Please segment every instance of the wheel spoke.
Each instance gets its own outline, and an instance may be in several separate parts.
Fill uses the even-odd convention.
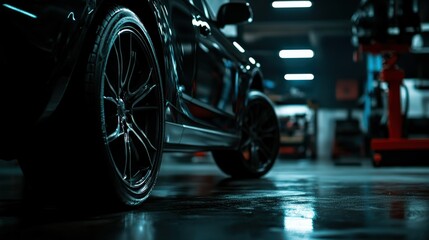
[[[119,117],[118,116],[118,121],[117,121],[118,123],[115,130],[110,134],[109,134],[107,138],[107,142],[110,143],[114,141],[124,135],[124,133],[121,126]]]
[[[270,159],[272,154],[271,150],[267,144],[263,141],[259,139],[257,140],[260,151],[267,159]]]
[[[267,129],[261,128],[259,129],[258,134],[259,138],[263,139],[267,138],[271,138],[275,135],[272,133],[274,133],[277,127],[276,126],[272,126],[269,128],[265,128]]]
[[[254,142],[251,143],[250,152],[250,163],[256,171],[259,168],[260,164],[259,150],[259,146]]]
[[[131,79],[132,78],[135,68],[136,64],[137,54],[134,50],[133,52],[132,42],[132,38],[130,37],[129,47],[130,49],[129,55],[129,59],[126,73],[123,83],[124,84],[120,86],[122,87],[126,86],[129,92]]]
[[[120,95],[122,91],[122,87],[123,71],[124,66],[123,59],[121,44],[121,35],[119,34],[117,42],[115,42],[114,46],[113,46],[116,58],[117,72],[118,85],[116,86],[118,87],[117,94]]]
[[[117,106],[118,104],[116,99],[112,97],[105,96],[102,98],[105,98],[103,99],[113,103]]]
[[[109,77],[108,76],[106,72],[104,73],[104,77],[107,83],[109,92],[113,95],[114,99],[117,99],[118,97],[117,91],[116,91],[111,82]],[[117,104],[116,100],[113,100],[114,103]],[[106,100],[106,97],[105,98]]]
[[[134,92],[130,93],[129,100],[132,104],[133,109],[134,108],[136,104],[137,104],[153,91],[158,86],[155,84],[144,84],[146,85],[142,85],[139,89]],[[151,75],[152,71],[152,69],[150,73],[149,75]]]
[[[119,117],[116,113],[116,116],[114,116],[116,119],[116,127],[114,131],[112,133],[108,134],[107,141],[109,143],[110,143],[122,136],[124,133],[122,130],[120,122],[121,121],[120,116]],[[104,96],[103,99],[116,105],[118,104],[116,99],[112,97],[110,97]]]
[[[128,125],[130,130],[137,138],[145,150],[147,157],[147,159],[151,167],[153,166],[153,161],[151,156],[150,151],[157,151],[156,147],[153,145],[145,133],[136,125],[133,118],[133,122],[134,122],[131,126],[131,124]]]
[[[124,134],[124,161],[123,178],[125,181],[128,177],[128,179],[131,184],[132,166],[131,155],[132,157],[131,150],[131,140],[129,135],[129,131],[128,130],[126,134]],[[128,170],[128,175],[127,173]]]
[[[242,151],[248,149],[250,149],[251,145],[251,140],[250,138],[246,138],[246,139],[241,145],[241,149]]]
[[[134,118],[132,118],[133,126],[131,129],[135,132],[136,136],[138,137],[140,141],[146,145],[147,144],[151,149],[156,151],[157,150],[155,146],[151,142],[150,140],[142,129],[139,127]]]

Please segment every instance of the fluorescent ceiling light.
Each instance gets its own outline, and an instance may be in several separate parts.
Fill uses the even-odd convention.
[[[240,52],[244,53],[245,51],[241,46],[241,45],[234,41],[233,44]]]
[[[310,1],[276,1],[272,2],[272,7],[275,8],[307,8],[312,6],[312,2]]]
[[[279,56],[282,58],[311,58],[314,56],[314,52],[312,50],[308,50],[304,49],[305,50],[282,50],[279,52]]]
[[[428,32],[429,30],[429,23],[428,22],[425,22],[421,23],[421,31],[424,32]]]
[[[312,74],[286,74],[284,77],[285,80],[312,80],[314,79],[314,75]]]

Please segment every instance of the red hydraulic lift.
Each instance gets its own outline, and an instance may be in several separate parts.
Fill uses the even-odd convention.
[[[405,75],[403,70],[397,65],[398,53],[408,53],[411,47],[407,44],[372,44],[368,45],[360,45],[360,50],[364,52],[369,52],[375,54],[383,54],[384,58],[383,67],[379,76],[379,80],[387,83],[388,87],[388,138],[377,138],[371,139],[371,148],[373,152],[373,162],[375,166],[379,166],[390,161],[401,162],[403,163],[411,158],[419,158],[429,160],[429,139],[421,138],[405,138],[402,131],[403,128],[401,106],[401,94],[400,89]]]

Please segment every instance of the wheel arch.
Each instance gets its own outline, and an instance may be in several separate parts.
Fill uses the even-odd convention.
[[[164,52],[164,48],[161,31],[160,27],[158,23],[162,18],[162,17],[156,15],[155,12],[162,13],[156,9],[159,7],[154,5],[157,3],[149,3],[155,1],[144,1],[129,0],[125,1],[116,1],[127,7],[137,15],[146,28],[152,40],[156,53],[158,59],[159,67],[161,71],[162,81],[165,86],[165,77],[166,79],[164,68],[165,70],[165,57],[163,53]]]
[[[51,97],[47,104],[47,106],[38,121],[43,121],[51,116],[63,100],[65,95],[75,84],[69,84],[80,77],[76,75],[82,74],[83,69],[80,63],[85,62],[87,57],[88,48],[89,42],[93,40],[93,36],[97,26],[104,18],[105,14],[115,6],[122,6],[128,8],[138,16],[146,28],[153,42],[157,56],[162,79],[162,83],[164,86],[166,77],[165,74],[165,58],[163,52],[164,47],[161,40],[162,38],[157,22],[160,18],[155,16],[154,10],[154,6],[150,4],[150,1],[143,1],[127,0],[123,1],[115,0],[105,0],[97,3],[97,5],[93,7],[94,11],[82,22],[83,29],[79,31],[78,35],[82,34],[83,36],[81,41],[77,40],[77,47],[69,50],[68,55],[73,51],[79,51],[71,62],[64,64],[69,67],[62,70],[53,83]],[[87,9],[90,11],[91,7]]]
[[[246,84],[245,89],[242,89],[242,94],[243,94],[241,102],[238,102],[239,105],[238,108],[242,108],[246,106],[248,101],[249,93],[252,91],[258,91],[264,93],[263,76],[262,72],[257,68],[250,72],[247,85]]]
[[[161,70],[165,68],[165,57],[163,53],[164,46],[163,44],[161,31],[158,23],[163,17],[156,14],[162,14],[162,11],[158,11],[159,7],[159,3],[154,3],[158,1],[128,0],[103,0],[97,7],[98,10],[95,14],[94,20],[91,23],[93,31],[96,25],[97,21],[102,20],[107,11],[111,10],[114,6],[122,6],[127,8],[134,12],[138,17],[142,23],[143,23],[151,38],[158,58],[161,61],[158,61],[163,81],[165,81],[165,72]]]
[[[258,70],[254,70],[250,81],[249,91],[254,90],[258,90],[262,92],[264,92],[263,77],[263,76],[262,72]]]
[[[238,91],[237,100],[235,104],[235,109],[237,121],[237,129],[241,129],[242,120],[244,116],[244,110],[248,103],[249,98],[249,94],[253,91],[258,91],[264,93],[263,77],[263,73],[261,72],[259,68],[254,68],[251,72],[247,72],[242,80],[242,84],[238,87]]]

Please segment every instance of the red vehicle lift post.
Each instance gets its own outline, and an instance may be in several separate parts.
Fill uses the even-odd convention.
[[[388,138],[377,138],[371,139],[371,148],[373,152],[373,162],[374,166],[380,166],[385,161],[400,161],[403,163],[408,160],[403,158],[408,157],[418,158],[418,155],[426,157],[429,156],[429,139],[423,138],[406,138],[402,131],[403,127],[401,105],[401,93],[400,89],[405,75],[403,70],[397,66],[398,53],[404,53],[409,52],[410,46],[405,44],[373,44],[369,45],[360,45],[360,50],[366,52],[370,52],[374,54],[384,54],[384,60],[383,67],[379,76],[380,80],[388,84]]]

